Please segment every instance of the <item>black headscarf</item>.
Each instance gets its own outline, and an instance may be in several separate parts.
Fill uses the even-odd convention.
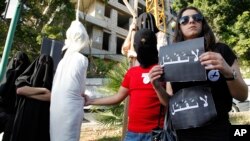
[[[28,57],[24,52],[18,51],[13,57],[10,61],[8,65],[7,70],[5,74],[3,79],[0,84],[0,132],[4,131],[3,140],[4,141],[9,141],[10,137],[10,133],[12,129],[12,125],[14,120],[15,109],[16,95],[16,90],[15,81],[20,74],[30,65],[30,62]]]
[[[43,87],[49,89],[50,91],[52,87],[53,73],[53,62],[52,58],[48,55],[43,54],[41,55],[33,61],[33,63],[25,70],[21,76],[17,78],[16,83],[17,88],[20,87],[24,86],[39,87]]]
[[[137,31],[134,37],[134,47],[137,54],[137,59],[140,64],[141,67],[146,68],[150,67],[151,65],[159,63],[158,62],[158,51],[156,45],[157,45],[157,41],[155,33],[149,29],[144,28]]]
[[[49,128],[49,112],[50,102],[33,99],[23,96],[18,96],[17,103],[17,110],[13,127],[13,132],[10,141],[50,141]],[[35,59],[34,61],[17,79],[15,84],[17,88],[24,86],[37,87],[42,87],[51,90],[52,86],[53,74],[53,62],[52,58],[48,55],[42,55]]]
[[[5,112],[9,114],[13,114],[14,113],[14,109],[16,97],[16,90],[15,81],[23,72],[30,64],[29,58],[28,57],[24,52],[18,51],[10,61],[8,65],[6,73],[1,83],[0,84],[0,106],[5,109]]]
[[[139,30],[145,28],[149,29],[155,33],[159,32],[159,29],[157,28],[155,19],[153,14],[145,12],[141,14],[138,18],[137,23],[137,27]]]

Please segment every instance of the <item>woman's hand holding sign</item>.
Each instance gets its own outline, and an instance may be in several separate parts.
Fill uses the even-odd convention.
[[[221,55],[221,54],[214,52],[206,52],[201,55],[200,55],[199,59],[202,65],[204,65],[206,70],[219,70],[223,75],[223,76],[227,77],[231,77],[232,71],[232,70]]]
[[[163,73],[163,68],[159,65],[154,66],[150,71],[149,74],[150,81],[154,87],[155,88],[159,88],[160,84],[159,79]]]

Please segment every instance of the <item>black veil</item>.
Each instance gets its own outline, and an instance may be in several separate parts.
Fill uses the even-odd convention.
[[[6,73],[1,83],[0,84],[0,106],[5,108],[5,111],[8,113],[12,113],[14,112],[14,108],[16,96],[16,90],[15,81],[20,74],[30,65],[30,62],[28,57],[24,52],[18,51],[10,61],[8,65]]]
[[[23,96],[18,96],[17,102],[18,106],[13,128],[13,133],[10,141],[50,141],[49,130],[49,112],[50,102],[33,99]],[[31,65],[18,77],[15,84],[17,88],[24,86],[37,87],[43,87],[51,90],[52,86],[53,74],[53,62],[52,58],[48,55],[41,55],[36,59],[35,59]]]
[[[9,136],[11,131],[12,125],[14,118],[15,110],[16,94],[16,90],[15,81],[20,74],[30,65],[30,62],[28,57],[24,52],[18,51],[13,57],[10,61],[7,67],[7,69],[2,81],[1,80],[0,87],[0,132],[4,131],[3,141],[4,140],[6,139],[9,140]]]

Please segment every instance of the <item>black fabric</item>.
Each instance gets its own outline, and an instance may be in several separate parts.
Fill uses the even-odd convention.
[[[4,141],[9,141],[11,133],[12,126],[14,121],[15,108],[16,96],[16,90],[15,81],[18,76],[30,65],[30,62],[28,57],[24,52],[18,51],[9,62],[6,72],[0,84],[0,132],[4,131],[3,140]]]
[[[166,113],[164,119],[164,126],[165,127],[161,128],[159,126],[156,128],[152,129],[151,134],[151,141],[178,141],[178,138],[176,133],[174,129],[173,128],[171,119],[168,112],[169,110],[170,109],[166,110]],[[162,110],[162,107],[161,108]]]
[[[153,14],[145,12],[141,14],[140,14],[137,20],[137,27],[139,30],[145,28],[149,29],[155,33],[159,32],[159,29],[157,28],[155,19]]]
[[[161,141],[163,136],[164,132],[163,128],[158,127],[153,129],[152,128],[151,135],[151,141]]]
[[[137,59],[140,64],[141,67],[146,68],[154,64],[158,63],[158,51],[156,46],[157,44],[157,40],[154,32],[148,29],[139,29],[141,30],[137,31],[134,37],[134,47],[137,54]]]
[[[49,112],[50,102],[42,101],[37,100],[28,98],[23,96],[19,96],[17,100],[17,111],[14,123],[13,129],[13,133],[11,137],[11,141],[50,141],[49,132]],[[22,75],[18,77],[15,84],[17,88],[24,86],[39,87],[44,87],[50,90],[52,86],[53,72],[53,62],[51,57],[47,55],[41,55],[26,69]]]
[[[200,127],[204,126],[211,123],[215,118],[216,118],[217,114],[210,88],[205,86],[194,86],[196,87],[191,87],[182,89],[175,93],[171,98],[169,102],[169,109],[171,120],[173,124],[174,129],[186,129]]]
[[[190,137],[201,138],[203,139],[200,140],[205,140],[204,138],[208,138],[207,140],[209,141],[209,133],[205,135],[207,128],[205,127],[209,127],[209,130],[214,131],[213,136],[219,136],[227,134],[228,133],[225,133],[229,127],[227,126],[228,122],[224,121],[229,121],[229,117],[228,113],[231,109],[232,105],[232,97],[231,95],[228,87],[226,81],[222,75],[221,73],[220,75],[221,77],[216,81],[211,81],[208,79],[207,81],[197,82],[172,82],[171,85],[174,93],[183,88],[186,88],[194,86],[204,85],[208,85],[210,86],[214,101],[217,113],[217,117],[216,120],[210,125],[214,125],[215,122],[218,125],[222,125],[219,127],[225,127],[225,129],[223,130],[216,129],[215,130],[216,126],[206,126],[202,128],[199,128],[199,130],[190,129],[192,132],[187,131],[188,129],[184,130],[189,133],[191,134],[187,135],[189,134],[181,134],[182,130],[178,131],[182,139]],[[228,64],[231,66],[237,57],[235,55],[230,48],[226,45],[221,43],[217,43],[214,51],[220,53]],[[204,133],[202,136],[201,132]],[[188,137],[185,136],[188,135]],[[227,139],[227,137],[224,138]],[[192,138],[189,139],[192,140]],[[200,130],[205,130],[203,131]],[[200,131],[198,132],[195,131]]]
[[[50,90],[51,90],[52,87],[53,71],[50,70],[53,69],[53,63],[52,58],[48,55],[46,55],[42,54],[42,55],[35,59],[30,66],[26,69],[22,75],[18,77],[15,83],[17,87],[27,86],[40,87],[44,87]]]
[[[3,80],[1,81],[0,88],[0,106],[5,108],[5,111],[9,114],[13,114],[15,110],[14,110],[16,95],[16,90],[15,81],[20,74],[30,65],[30,62],[28,56],[23,52],[20,51],[15,54],[15,55],[10,61],[8,65],[6,73],[4,76]]]
[[[171,44],[165,47],[161,47],[159,53],[159,55],[160,65],[163,66],[164,72],[165,73],[161,76],[163,77],[165,81],[172,82],[179,82],[200,81],[205,81],[207,77],[206,76],[206,72],[205,68],[200,62],[198,58],[199,55],[205,52],[204,47],[204,37],[199,37],[201,38],[197,38]]]
[[[162,139],[162,135],[164,131],[163,132],[163,128],[160,127],[160,123],[163,112],[163,105],[160,105],[160,110],[159,114],[160,112],[158,119],[158,123],[157,127],[152,129],[151,134],[151,140],[154,141],[160,141]]]
[[[226,121],[216,121],[209,125],[202,127],[187,129],[176,130],[177,136],[179,141],[229,141],[230,133],[230,124],[229,120],[224,120]]]
[[[6,124],[8,120],[8,115],[2,107],[0,107],[0,133],[4,132],[6,127]]]

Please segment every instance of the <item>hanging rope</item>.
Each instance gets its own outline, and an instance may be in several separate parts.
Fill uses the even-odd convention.
[[[80,4],[80,0],[78,0],[77,8],[76,15],[76,20],[79,21],[79,10]]]
[[[67,56],[72,53],[76,52],[80,52],[83,48],[88,46],[89,41],[89,37],[87,32],[84,26],[79,19],[79,11],[80,0],[78,0],[76,15],[76,20],[72,21],[70,27],[67,29],[66,34],[65,44],[63,48],[62,47],[62,51],[65,51],[67,48],[67,50],[64,56]]]

